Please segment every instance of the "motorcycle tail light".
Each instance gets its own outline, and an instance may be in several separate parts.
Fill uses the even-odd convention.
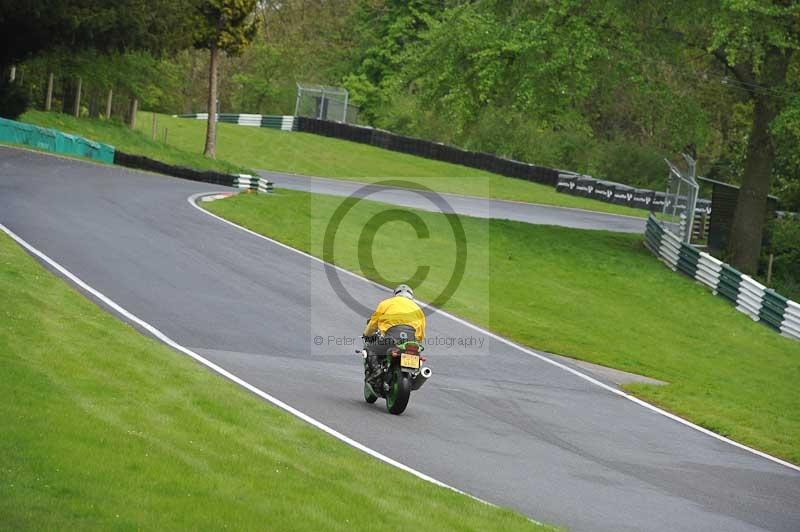
[[[411,344],[413,345],[407,345],[405,349],[407,353],[413,354],[417,354],[419,351],[418,346]]]

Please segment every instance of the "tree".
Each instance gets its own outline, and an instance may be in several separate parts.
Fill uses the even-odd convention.
[[[450,129],[467,140],[486,117],[499,123],[491,131],[509,130],[521,134],[513,119],[516,112],[536,121],[537,128],[587,132],[597,138],[609,138],[616,133],[674,152],[689,144],[700,147],[710,136],[706,125],[714,113],[728,118],[737,99],[751,110],[741,172],[741,186],[730,237],[730,261],[745,273],[756,273],[759,262],[767,199],[776,163],[775,127],[778,119],[790,106],[790,74],[800,58],[800,2],[789,0],[686,0],[677,2],[620,0],[596,3],[579,0],[550,0],[539,2],[487,0],[461,4],[443,13],[406,57],[408,83],[427,106],[449,119]],[[386,59],[370,59],[382,65]]]
[[[255,34],[254,11],[258,0],[202,0],[198,6],[197,29],[195,47],[209,50],[210,55],[207,111],[208,117],[204,154],[213,159],[216,155],[216,122],[217,76],[219,52],[223,51],[230,55],[239,55],[251,41]]]
[[[730,236],[730,260],[733,265],[746,273],[757,273],[766,215],[766,203],[776,159],[776,145],[771,130],[775,120],[787,106],[787,75],[792,61],[798,54],[800,27],[800,5],[789,0],[722,0],[713,20],[714,33],[707,49],[730,71],[734,82],[747,92],[753,105],[753,114],[744,166],[744,172]]]
[[[371,122],[375,122],[377,111],[386,105],[386,97],[397,92],[396,82],[400,81],[398,74],[407,60],[406,53],[419,39],[428,28],[430,23],[445,12],[447,2],[443,0],[360,0],[356,5],[351,17],[354,35],[358,48],[354,50],[356,65],[355,71],[343,76],[343,82],[351,93],[351,101],[360,107],[360,113]]]
[[[117,0],[113,3],[102,0],[0,0],[0,69],[5,73],[10,66],[42,52],[59,48],[63,48],[72,52],[88,49],[103,51],[114,51],[146,50],[158,54],[191,46],[190,20],[185,15],[189,5],[196,0],[172,0],[168,2],[157,0]]]
[[[107,54],[113,52],[147,51],[157,55],[191,46],[190,20],[185,15],[188,6],[197,0],[176,0],[167,2],[156,0],[117,0],[113,3],[102,0],[0,0],[0,77],[7,81],[10,68],[22,62],[46,54],[63,54],[67,59],[85,52]],[[24,88],[4,81],[0,86],[0,102],[6,102],[21,91],[27,92]]]

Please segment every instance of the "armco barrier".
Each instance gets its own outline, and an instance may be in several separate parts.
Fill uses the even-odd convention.
[[[558,178],[558,170],[508,159],[487,153],[473,152],[431,141],[401,135],[365,126],[319,120],[305,117],[295,117],[295,131],[310,133],[347,140],[422,157],[484,170],[502,175],[555,186]]]
[[[654,216],[650,215],[647,222],[644,238],[644,244],[648,249],[674,271],[680,271],[710,288],[714,293],[730,301],[741,312],[745,313],[755,321],[760,321],[785,336],[800,341],[800,304],[791,301],[708,254],[684,243],[660,224]]]
[[[225,113],[219,113],[217,121],[221,122],[253,127],[259,127],[289,131],[294,130],[295,117],[291,115],[271,115],[249,114]],[[208,120],[208,113],[192,113],[190,114],[172,115],[181,118],[187,118],[203,120]]]
[[[265,178],[244,174],[237,174],[233,176],[233,186],[240,189],[247,189],[264,193],[269,193],[273,192],[273,183]]]
[[[232,187],[234,186],[234,176],[229,174],[211,171],[200,171],[192,169],[168,164],[142,156],[129,154],[120,151],[116,151],[114,161],[115,164],[126,167],[154,172],[190,180]]]
[[[235,175],[211,171],[201,171],[168,164],[142,156],[116,151],[114,163],[123,166],[135,169],[150,171],[189,180],[243,189],[248,189],[259,192],[273,192],[273,183],[266,179],[239,173]]]
[[[6,119],[0,117],[0,141],[10,143],[24,145],[60,154],[84,157],[106,163],[113,163],[115,156],[115,148],[110,145],[95,142],[79,136],[71,135],[52,129]]]

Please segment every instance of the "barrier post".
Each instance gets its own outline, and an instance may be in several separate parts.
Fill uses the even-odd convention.
[[[113,88],[109,88],[107,96],[106,105],[106,111],[105,115],[106,119],[110,119],[111,117],[112,108],[113,94]]]
[[[51,111],[54,76],[54,75],[51,71],[49,74],[45,105],[45,111]]]
[[[80,113],[80,106],[82,86],[82,78],[78,76],[78,81],[74,105],[74,116],[79,119]]]
[[[130,107],[130,111],[129,124],[130,129],[136,129],[136,118],[138,110],[138,99],[134,96],[131,101]]]

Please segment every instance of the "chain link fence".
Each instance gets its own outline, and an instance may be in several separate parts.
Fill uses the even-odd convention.
[[[691,157],[685,154],[683,155],[687,168],[683,170],[668,160],[666,162],[669,168],[669,175],[663,208],[658,218],[664,228],[672,233],[685,243],[690,245],[693,235],[693,228],[698,197],[699,187],[696,178],[696,161]]]
[[[297,83],[297,92],[295,112],[295,116],[302,116],[310,118],[346,123],[355,123],[357,119],[357,109],[350,105],[348,92],[345,88],[305,83]]]

